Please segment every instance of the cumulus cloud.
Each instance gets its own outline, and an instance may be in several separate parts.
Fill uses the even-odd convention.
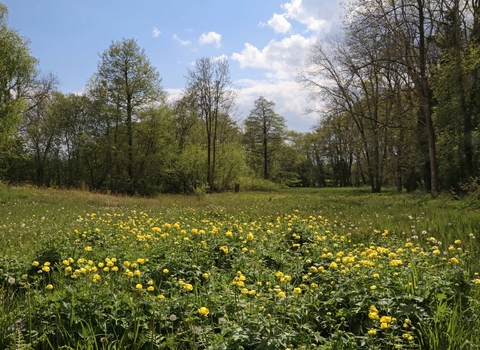
[[[202,44],[210,44],[215,43],[217,48],[221,46],[221,34],[219,34],[215,32],[211,31],[213,32],[203,33],[199,38],[199,43]]]
[[[284,15],[274,13],[273,16],[267,23],[275,32],[276,33],[285,33],[289,31],[291,27],[291,25],[286,19]]]
[[[186,40],[182,40],[175,34],[174,33],[173,38],[177,43],[178,43],[183,46],[189,45],[190,43],[191,42]]]
[[[216,57],[212,57],[212,60],[216,62],[217,61],[223,61],[228,60],[228,56],[224,54],[221,55]]]
[[[328,32],[331,30],[332,26],[338,19],[340,12],[340,0],[296,0],[292,0],[282,5],[282,8],[286,10],[284,16],[287,18],[296,20],[306,26],[309,31],[319,32],[323,31]]]
[[[155,26],[152,31],[152,36],[154,37],[158,37],[161,33],[160,29],[159,31]]]
[[[307,38],[299,34],[295,34],[280,41],[272,40],[261,50],[249,43],[245,43],[243,50],[239,53],[236,52],[231,55],[232,60],[238,61],[241,68],[259,68],[269,70],[266,77],[284,80],[285,79],[294,79],[298,70],[302,65],[314,38]]]
[[[179,88],[166,88],[165,90],[167,93],[167,101],[171,103],[173,103],[173,102],[181,97],[181,94],[183,90]]]

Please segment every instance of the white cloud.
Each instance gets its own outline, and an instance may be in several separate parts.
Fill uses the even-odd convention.
[[[216,62],[217,61],[221,61],[228,60],[228,56],[224,54],[221,55],[216,57],[212,57],[212,60]]]
[[[293,0],[282,5],[286,12],[284,15],[286,18],[293,19],[307,26],[307,29],[311,31],[318,32],[324,31],[328,32],[332,29],[332,25],[337,21],[341,10],[340,4],[340,0]]]
[[[152,32],[152,36],[154,37],[158,37],[161,33],[160,29],[159,31],[156,27],[154,27]]]
[[[273,16],[267,23],[275,32],[276,33],[285,33],[289,31],[291,27],[291,24],[286,20],[284,15],[281,15],[274,13]]]
[[[180,44],[180,45],[185,46],[190,44],[190,41],[185,40],[181,40],[175,33],[173,36],[173,38],[174,40]]]
[[[165,90],[167,93],[167,101],[171,103],[173,103],[173,102],[181,97],[181,94],[183,90],[179,88],[166,88]]]
[[[244,43],[244,49],[239,53],[233,53],[231,58],[239,62],[241,68],[249,67],[254,68],[266,69],[270,71],[266,77],[284,80],[287,79],[294,80],[298,70],[300,69],[311,45],[315,39],[303,37],[302,35],[296,34],[278,41],[272,40],[261,50],[249,43]]]
[[[219,34],[215,32],[211,31],[213,32],[203,33],[199,38],[200,45],[201,44],[208,44],[215,43],[217,48],[221,46],[221,34]]]

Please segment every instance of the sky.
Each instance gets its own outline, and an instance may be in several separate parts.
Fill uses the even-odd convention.
[[[50,72],[56,75],[60,82],[59,90],[65,93],[81,93],[90,77],[97,71],[99,56],[115,41],[134,38],[161,75],[163,88],[168,92],[169,99],[173,100],[185,86],[185,77],[189,69],[193,69],[195,60],[204,57],[218,58],[223,57],[228,59],[233,87],[239,90],[237,102],[240,119],[245,119],[253,108],[254,101],[261,96],[275,103],[275,111],[286,118],[288,130],[307,133],[317,121],[318,115],[304,113],[308,103],[308,93],[294,80],[302,66],[311,45],[318,38],[324,39],[337,34],[341,11],[340,0],[117,0],[0,0],[9,8],[8,25],[30,40],[31,54],[39,60],[39,68],[44,72]]]

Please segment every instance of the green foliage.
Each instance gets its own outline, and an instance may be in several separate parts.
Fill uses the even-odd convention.
[[[26,105],[21,95],[22,91],[30,82],[33,75],[36,71],[36,67],[37,60],[30,55],[29,42],[20,36],[15,30],[8,28],[8,11],[5,5],[0,4],[0,149],[5,144],[12,135],[14,135],[17,127],[21,121],[21,114],[24,110]]]
[[[256,177],[252,175],[253,176],[246,176],[240,177],[239,182],[240,186],[240,190],[253,191],[275,191],[280,190],[281,186],[269,180],[264,180],[266,179]]]
[[[254,101],[254,107],[250,112],[249,116],[244,121],[245,128],[244,139],[244,143],[247,149],[248,163],[257,174],[265,179],[271,178],[276,174],[273,169],[275,156],[279,153],[279,149],[283,143],[285,136],[286,127],[285,122],[285,118],[275,113],[274,109],[275,103],[267,100],[261,96]]]

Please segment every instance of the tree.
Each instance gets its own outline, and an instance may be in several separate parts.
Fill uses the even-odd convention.
[[[192,107],[204,122],[206,134],[207,164],[206,178],[210,191],[215,190],[215,179],[216,159],[217,143],[220,129],[223,125],[227,125],[234,112],[236,92],[231,86],[232,82],[230,77],[228,61],[224,59],[215,60],[211,58],[205,57],[196,60],[194,69],[188,71],[186,78],[186,87],[184,93]]]
[[[36,71],[36,66],[37,60],[30,55],[29,42],[18,34],[15,30],[8,28],[7,22],[8,12],[7,7],[0,2],[0,146],[6,143],[11,135],[15,133],[17,127],[21,121],[21,115],[26,107],[22,94],[23,89],[31,82],[32,78]]]
[[[142,109],[155,103],[164,103],[165,93],[161,85],[161,78],[155,67],[152,66],[146,55],[145,50],[140,48],[135,39],[125,39],[121,41],[112,42],[111,46],[100,56],[101,60],[98,65],[98,71],[93,77],[89,89],[91,95],[104,100],[106,104],[114,107],[117,113],[118,121],[125,126],[127,145],[127,176],[130,183],[128,191],[132,191],[135,184],[134,167],[134,125],[138,120],[139,114]]]
[[[260,155],[262,160],[263,170],[263,178],[268,180],[270,176],[269,169],[269,165],[272,155],[278,150],[279,146],[283,141],[284,133],[286,129],[285,118],[275,113],[274,109],[275,103],[267,100],[261,95],[254,103],[254,107],[245,121],[245,141],[252,158],[255,159]]]
[[[436,0],[398,0],[394,1],[376,0],[354,0],[349,3],[349,13],[346,23],[346,30],[353,38],[360,39],[360,44],[364,44],[363,33],[369,33],[367,41],[371,38],[378,42],[387,43],[388,56],[380,55],[376,61],[395,63],[395,68],[405,72],[403,81],[414,89],[418,106],[419,140],[419,146],[425,149],[425,168],[429,170],[429,176],[424,179],[433,195],[439,191],[435,133],[433,118],[435,101],[431,85],[432,67],[436,64],[438,56],[438,48],[434,38],[438,30],[438,15],[443,5]]]

